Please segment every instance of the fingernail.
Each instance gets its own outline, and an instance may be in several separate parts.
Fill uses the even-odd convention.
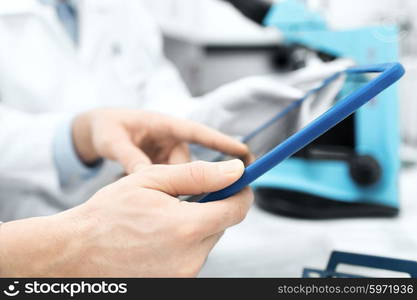
[[[222,162],[219,163],[220,172],[223,174],[232,174],[241,173],[244,167],[244,165],[242,161],[238,159],[235,159],[233,160]]]

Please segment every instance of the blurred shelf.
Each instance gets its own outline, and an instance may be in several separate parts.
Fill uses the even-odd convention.
[[[259,29],[251,31],[249,30],[239,33],[232,31],[214,32],[210,30],[200,30],[195,28],[191,28],[187,26],[183,26],[176,24],[171,24],[167,23],[161,25],[165,36],[185,41],[190,43],[203,45],[218,46],[250,45],[262,46],[267,45],[276,44],[282,41],[282,35],[276,30],[271,28]]]

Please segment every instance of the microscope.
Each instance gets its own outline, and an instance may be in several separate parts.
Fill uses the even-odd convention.
[[[253,186],[256,193],[256,203],[263,209],[270,212],[291,217],[313,219],[324,219],[366,217],[392,217],[397,215],[399,211],[398,179],[400,164],[399,150],[400,142],[398,91],[395,85],[334,128],[263,176]],[[337,31],[330,29],[321,13],[310,10],[304,1],[290,0],[275,2],[264,0],[227,0],[247,17],[261,25],[276,28],[284,35],[284,45],[277,45],[277,69],[290,71],[303,68],[302,52],[314,51],[324,62],[340,57],[352,59],[359,65],[399,61],[398,30],[395,25],[373,26],[349,30]],[[339,94],[350,93],[360,85],[357,79],[347,78],[345,86]],[[387,33],[390,39],[387,43]]]

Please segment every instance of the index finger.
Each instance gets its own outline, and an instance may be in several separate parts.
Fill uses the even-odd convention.
[[[182,141],[201,145],[214,150],[236,157],[243,157],[248,156],[249,150],[247,146],[239,141],[229,136],[207,126],[197,122],[186,120],[175,120],[175,122],[171,122],[169,126],[171,130],[172,135]]]
[[[224,200],[206,203],[196,203],[182,202],[183,205],[186,205],[189,212],[187,215],[193,226],[201,227],[201,230],[208,236],[224,231],[228,228],[238,224],[244,220],[253,202],[254,197],[251,189],[248,187],[237,194]]]

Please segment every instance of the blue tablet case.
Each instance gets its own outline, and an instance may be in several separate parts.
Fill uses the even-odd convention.
[[[397,81],[404,75],[405,71],[403,67],[400,63],[388,63],[384,64],[380,64],[348,68],[344,72],[348,74],[373,73],[382,73],[362,87],[343,99],[338,101],[334,106],[307,126],[281,143],[269,152],[257,160],[246,168],[241,178],[233,184],[228,187],[216,192],[211,193],[202,198],[199,202],[203,203],[225,199],[237,193],[277,165],[307,145],[342,121]]]

